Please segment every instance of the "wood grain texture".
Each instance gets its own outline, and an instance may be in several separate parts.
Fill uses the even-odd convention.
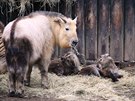
[[[85,38],[84,31],[84,10],[85,12],[84,5],[84,0],[77,0],[75,4],[75,5],[74,9],[75,7],[74,14],[71,14],[75,17],[77,17],[77,32],[79,40],[78,45],[77,47],[79,52],[83,54],[85,54],[85,40],[84,36]]]
[[[124,39],[125,44],[123,45],[125,45],[124,60],[127,61],[131,61],[135,60],[135,10],[134,5],[135,1],[133,0],[125,0],[125,41]]]
[[[110,42],[110,54],[114,59],[116,61],[123,61],[123,0],[111,0],[111,16],[110,14],[111,18],[110,21],[111,27]]]
[[[85,38],[86,36],[85,40],[86,46],[85,52],[86,50],[86,59],[93,60],[97,59],[97,0],[84,0],[86,1],[85,4],[85,19],[84,17],[85,21]]]
[[[75,18],[76,16],[78,17],[77,24],[77,31],[79,39],[79,42],[77,47],[80,53],[84,54],[86,59],[89,60],[96,60],[101,54],[108,53],[113,57],[115,61],[135,61],[135,9],[135,0],[75,0],[77,1],[70,5],[66,4],[66,0],[60,0],[60,2],[55,5],[51,6],[50,8],[48,4],[47,5],[43,7],[41,2],[36,2],[32,1],[31,3],[33,3],[33,8],[25,8],[27,9],[25,15],[33,11],[38,11],[42,10],[53,11],[59,12],[69,17]],[[0,3],[0,4],[2,8],[0,12],[0,20],[6,25],[9,21],[13,20],[18,17],[19,9],[14,10],[16,11],[10,12],[9,5],[6,3]],[[53,56],[53,58],[58,57],[62,55],[70,49],[61,49],[57,47],[56,46]]]
[[[103,54],[108,53],[109,53],[109,44],[110,30],[109,31],[110,25],[110,18],[109,14],[110,16],[110,11],[109,0],[99,0],[98,5],[98,11],[99,9],[98,16],[98,57]]]

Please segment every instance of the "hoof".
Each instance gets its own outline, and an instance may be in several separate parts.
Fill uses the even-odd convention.
[[[16,97],[15,91],[10,91],[12,92],[9,92],[8,96],[11,97]]]
[[[16,93],[16,97],[21,98],[25,97],[22,95],[24,94],[19,93]]]
[[[116,79],[112,79],[112,82],[118,82],[120,80]]]

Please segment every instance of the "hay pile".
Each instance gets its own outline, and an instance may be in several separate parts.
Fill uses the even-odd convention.
[[[58,77],[57,75],[53,74],[49,74],[50,88],[51,89],[42,89],[40,86],[40,75],[39,70],[35,68],[33,72],[32,73],[32,78],[31,87],[25,87],[25,97],[38,97],[45,98],[43,97],[51,98],[53,97],[59,99],[64,99],[68,101],[134,101],[135,97],[135,75],[133,75],[126,71],[122,70],[120,70],[120,73],[124,75],[124,76],[120,81],[115,83],[110,81],[112,80],[110,79],[106,79],[93,76],[82,76],[78,75],[72,76]],[[5,75],[0,75],[0,92],[6,93],[8,89],[7,84],[7,74]]]

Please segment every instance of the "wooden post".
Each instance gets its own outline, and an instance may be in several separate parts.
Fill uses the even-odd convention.
[[[84,17],[85,19],[85,30],[86,48],[85,47],[86,53],[86,59],[93,60],[97,59],[97,0],[84,0],[86,1],[85,4],[85,13]]]
[[[135,2],[134,0],[125,0],[125,17],[124,15],[125,19],[125,29],[124,27],[125,31],[125,41],[124,39],[125,43],[124,45],[125,45],[124,60],[127,61],[135,61],[135,10],[134,6]]]
[[[123,61],[123,0],[111,0],[111,11],[110,11],[111,13],[110,18],[111,16],[110,22],[111,20],[111,27],[110,42],[110,54],[114,59],[116,61]]]
[[[99,9],[98,15],[99,19],[98,17],[98,57],[102,54],[109,53],[109,44],[110,30],[109,31],[110,25],[110,21],[109,23],[110,19],[109,13],[110,15],[109,11],[110,12],[109,0],[99,0],[98,5],[98,11]]]
[[[84,27],[84,10],[85,12],[84,5],[84,0],[77,0],[75,4],[75,5],[74,9],[75,8],[74,12],[76,13],[72,14],[74,17],[77,17],[77,32],[79,40],[77,48],[80,53],[85,54],[85,42]]]

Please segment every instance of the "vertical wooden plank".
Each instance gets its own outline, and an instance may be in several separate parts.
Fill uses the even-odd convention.
[[[123,59],[123,0],[111,0],[111,18],[110,20],[111,24],[111,28],[110,43],[110,53],[112,57],[113,57],[115,61],[122,61]]]
[[[133,0],[125,0],[125,45],[124,60],[127,61],[131,61],[135,60],[135,32],[134,34],[135,28],[135,10],[134,5],[135,1]]]
[[[98,27],[99,25],[98,30],[98,57],[102,54],[109,53],[109,39],[110,35],[109,26],[110,23],[108,22],[110,21],[109,12],[110,7],[109,6],[109,0],[99,0],[98,5],[98,11],[99,9],[98,15],[99,19],[98,17]]]
[[[74,5],[73,9],[74,15],[72,12],[72,16],[77,17],[77,33],[79,40],[77,47],[77,48],[79,52],[80,53],[85,54],[85,40],[84,36],[85,38],[84,31],[84,0],[77,0]]]
[[[93,60],[97,59],[97,0],[85,0],[85,27],[86,43],[86,59]]]

